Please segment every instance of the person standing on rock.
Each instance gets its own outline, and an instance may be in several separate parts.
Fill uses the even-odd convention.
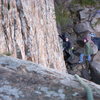
[[[63,43],[64,51],[67,51],[68,52],[71,47],[71,44],[68,37],[65,37],[65,42]]]
[[[95,34],[90,32],[90,34],[89,32],[86,36],[86,38],[90,44],[93,51],[93,54],[96,54],[98,52],[98,48],[96,44],[92,41],[92,38],[96,36]]]
[[[64,52],[68,53],[70,56],[67,60],[75,58],[74,57],[73,51],[74,47],[72,47],[71,42],[70,42],[68,37],[65,37],[65,42],[63,44]]]
[[[90,43],[88,39],[86,37],[84,40],[85,45],[84,46],[84,51],[81,55],[80,53],[80,58],[79,63],[83,63],[83,59],[85,55],[86,56],[86,60],[90,62],[91,60],[91,56],[93,53],[93,51]]]

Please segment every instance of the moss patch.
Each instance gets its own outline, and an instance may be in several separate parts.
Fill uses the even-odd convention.
[[[83,6],[91,5],[92,6],[97,5],[95,4],[99,3],[94,0],[73,0],[72,3],[73,4],[81,4]]]

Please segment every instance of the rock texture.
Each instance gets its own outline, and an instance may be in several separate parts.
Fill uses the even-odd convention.
[[[100,84],[100,62],[95,61],[94,60],[91,64],[90,68],[91,72],[92,81],[98,84]]]
[[[78,11],[77,9],[75,13],[78,15],[76,19],[79,20],[75,26],[74,29],[76,33],[81,34],[87,31],[93,32],[96,33],[97,36],[100,36],[100,8],[99,10],[95,8],[91,7],[84,7],[82,10],[81,7]],[[73,9],[75,9],[81,6],[77,5],[76,6],[75,5]]]
[[[52,0],[1,0],[0,3],[0,44],[0,53],[3,54],[11,55],[25,60],[30,60],[36,63],[41,64],[44,66],[45,66],[57,69],[61,71],[66,71],[66,70],[63,59],[62,53],[59,46],[57,29],[56,28],[55,16],[54,7],[54,1]]]
[[[79,23],[75,25],[74,29],[76,33],[80,34],[85,32],[89,30],[89,31],[93,31],[93,30],[88,22],[81,22],[83,23]]]
[[[29,61],[20,60],[15,58],[4,56],[0,56],[0,100],[86,100],[84,91],[80,85],[75,78],[75,77],[68,74],[60,73],[62,72],[57,72],[57,70],[46,68],[41,65],[36,64]],[[95,100],[100,100],[100,86],[88,81],[84,80],[84,81],[90,85],[93,91]]]
[[[97,10],[94,15],[95,15],[94,18],[93,17],[91,24],[92,22],[92,26],[93,26],[95,31],[100,33],[100,10]],[[99,36],[100,36],[100,35],[99,34]]]
[[[90,65],[91,72],[92,80],[93,81],[99,84],[100,84],[100,50],[97,54],[97,55],[94,56],[93,61]]]
[[[92,47],[93,51],[93,55],[97,54],[98,50],[100,50],[100,37],[99,39],[100,35],[100,8],[99,10],[100,3],[98,3],[98,10],[96,5],[95,7],[94,5],[94,7],[90,5],[85,6],[85,5],[83,6],[79,4],[73,4],[76,2],[69,3],[68,1],[70,0],[60,0],[60,4],[59,2],[58,8],[60,6],[66,9],[64,9],[65,12],[69,12],[69,16],[68,14],[65,19],[67,19],[68,21],[65,26],[63,26],[61,25],[60,29],[58,26],[59,30],[61,29],[62,30],[58,33],[62,32],[61,33],[63,37],[63,34],[66,34],[68,36],[69,40],[74,48],[73,53],[74,56],[73,59],[67,54],[69,53],[64,52],[64,56],[67,69],[68,69],[68,73],[72,74],[74,74],[72,75],[77,74],[85,78],[86,79],[91,80],[90,71],[88,68],[88,64],[86,63],[86,59],[84,56],[84,63],[80,64],[79,63],[78,64],[79,60],[80,53],[83,53],[84,49],[84,44],[83,42],[84,36],[85,38],[88,33],[89,35],[88,37],[92,36],[92,39],[93,41],[96,45],[93,44]],[[65,14],[62,9],[62,16],[65,16]],[[64,23],[63,21],[64,17],[61,17],[60,22],[62,19],[62,24],[63,22]],[[95,63],[93,67],[95,70]],[[69,17],[71,20],[69,23]],[[95,78],[96,76],[95,77],[93,73],[93,77]],[[59,0],[56,0],[56,2],[59,1]],[[59,14],[56,15],[60,15],[60,11]],[[73,0],[76,1],[77,3],[77,0]],[[99,56],[98,59],[100,59]],[[100,78],[99,75],[98,78]],[[96,74],[96,72],[94,73]],[[67,6],[68,5],[70,6]],[[71,22],[73,23],[70,23]],[[63,28],[64,27],[66,28]]]

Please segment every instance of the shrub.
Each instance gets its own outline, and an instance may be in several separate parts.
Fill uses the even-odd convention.
[[[89,5],[93,6],[97,4],[98,3],[94,0],[73,0],[72,3],[73,4],[81,4],[83,6]]]
[[[61,4],[56,4],[55,7],[56,18],[56,22],[60,24],[63,29],[69,21],[70,15],[70,14],[65,5],[63,4],[65,3],[59,3]]]

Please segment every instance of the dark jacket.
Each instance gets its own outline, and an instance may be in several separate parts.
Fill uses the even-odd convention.
[[[70,47],[71,49],[71,45],[70,41],[67,41],[63,43],[64,51],[69,51]]]

